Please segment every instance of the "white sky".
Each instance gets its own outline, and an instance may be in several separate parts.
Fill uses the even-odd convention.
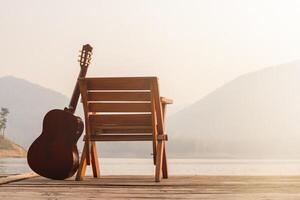
[[[82,44],[89,43],[95,48],[92,62],[87,76],[141,76],[156,75],[160,77],[161,90],[163,95],[172,97],[176,103],[173,107],[178,108],[183,105],[194,102],[223,84],[242,74],[265,67],[291,61],[300,58],[300,1],[284,0],[280,1],[272,0],[198,0],[96,0],[92,1],[86,0],[79,1],[55,0],[48,1],[32,0],[21,1],[15,0],[0,0],[0,76],[13,75],[55,90],[70,96],[79,70],[77,59],[78,52]]]

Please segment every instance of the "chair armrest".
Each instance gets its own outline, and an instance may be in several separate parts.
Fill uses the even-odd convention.
[[[173,104],[173,100],[171,99],[169,99],[165,97],[160,97],[160,99],[163,105],[164,104]]]

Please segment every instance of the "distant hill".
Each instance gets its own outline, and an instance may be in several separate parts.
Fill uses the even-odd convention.
[[[167,129],[169,136],[168,148],[170,157],[238,158],[299,158],[300,150],[300,61],[267,68],[259,71],[243,75],[217,89],[192,105],[172,115],[167,118]],[[10,111],[7,128],[7,137],[27,149],[36,137],[40,135],[42,128],[42,121],[46,112],[54,108],[62,108],[68,104],[68,97],[54,91],[15,77],[2,77],[0,81],[0,107],[8,107]],[[145,145],[141,142],[133,143],[120,143],[113,142],[109,143],[98,143],[100,155],[105,157],[116,156],[135,156],[150,157],[151,145]],[[80,114],[82,108],[78,106]],[[81,149],[82,142],[79,143]],[[198,91],[190,91],[196,93]]]
[[[50,109],[57,108],[64,108],[68,103],[68,98],[60,93],[54,91],[29,82],[25,80],[10,76],[0,78],[0,107],[8,107],[10,112],[8,116],[7,131],[7,137],[16,143],[27,149],[36,137],[40,135],[42,126],[42,121],[44,116]]]
[[[172,116],[168,120],[168,131],[170,135],[170,150],[176,155],[200,157],[251,158],[299,158],[300,150],[300,61],[295,62],[268,68],[241,76],[219,88],[202,99]]]
[[[0,158],[9,157],[24,157],[26,156],[26,152],[23,148],[18,145],[7,139],[2,136],[0,136]]]

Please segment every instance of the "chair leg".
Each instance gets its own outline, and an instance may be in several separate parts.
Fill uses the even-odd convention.
[[[95,142],[92,142],[91,145],[91,161],[93,173],[93,175],[95,178],[99,178],[100,176],[99,162],[98,159],[96,146]]]
[[[167,179],[168,177],[168,171],[167,158],[166,147],[166,143],[164,140],[163,144],[164,142],[163,152],[163,156],[162,171],[162,175],[164,179]]]
[[[77,172],[75,180],[78,181],[84,180],[83,179],[83,178],[85,174],[87,165],[86,154],[86,145],[84,145],[83,151],[82,151],[80,164]]]
[[[164,145],[163,141],[158,141],[157,148],[156,163],[155,180],[156,182],[160,182],[161,178],[162,170],[163,152]]]
[[[154,137],[152,144],[153,142],[153,164],[156,165],[156,155],[157,151],[156,153],[157,145],[157,141],[156,143],[157,139],[155,138]]]

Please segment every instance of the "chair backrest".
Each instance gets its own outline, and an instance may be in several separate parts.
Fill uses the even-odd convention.
[[[85,114],[86,124],[86,128],[88,128],[90,133],[104,134],[127,133],[151,133],[155,132],[157,121],[162,119],[157,119],[156,113],[162,113],[161,109],[157,77],[111,77],[107,78],[85,78],[79,79],[79,85]]]

